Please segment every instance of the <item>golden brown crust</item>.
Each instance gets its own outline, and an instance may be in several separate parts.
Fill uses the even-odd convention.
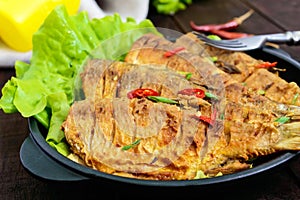
[[[126,62],[111,62],[95,60],[91,60],[88,66],[82,74],[84,90],[87,98],[72,105],[70,112],[62,127],[73,152],[78,155],[85,161],[86,165],[103,172],[132,178],[158,180],[190,180],[195,178],[199,169],[209,177],[215,176],[220,173],[228,174],[249,168],[251,165],[246,160],[284,150],[300,150],[300,126],[298,122],[279,125],[275,120],[280,116],[292,116],[297,108],[292,109],[287,105],[279,104],[262,95],[257,94],[257,91],[242,84],[226,73],[216,67],[208,60],[184,51],[168,58],[163,57],[165,49],[171,49],[175,46],[169,46],[170,42],[152,35],[146,35],[135,43],[134,48],[144,45],[148,48],[133,49],[126,58]],[[224,85],[225,93],[222,98],[215,101],[209,100],[195,101],[190,96],[178,95],[179,90],[190,87],[199,87],[199,83],[204,84],[204,90],[216,84],[216,77]],[[162,96],[178,100],[179,104],[170,104],[153,102],[146,98],[132,99],[127,98],[128,90],[149,87],[159,91]],[[244,73],[243,77],[248,77],[247,82],[256,76],[261,78],[265,74],[270,80],[275,82],[279,77],[272,76],[264,69]],[[192,72],[198,82],[189,81],[177,71]],[[198,119],[199,113],[203,116],[216,116],[212,124]],[[286,89],[287,83],[280,80],[277,85]],[[288,90],[295,90],[296,86],[291,83]],[[242,59],[243,54],[235,54],[236,59]],[[245,62],[252,63],[252,58],[246,57]],[[97,71],[94,67],[105,70]],[[260,88],[253,84],[253,88]],[[290,94],[284,98],[289,99]],[[270,86],[270,91],[275,91]],[[124,149],[128,145],[132,147]]]
[[[188,33],[177,39],[176,43],[185,47],[190,52],[199,56],[199,52],[204,52],[207,54],[200,56],[216,56],[218,60],[233,66],[238,69],[241,73],[234,73],[230,74],[231,78],[238,82],[243,83],[248,87],[259,92],[264,92],[264,95],[274,101],[282,103],[289,104],[300,105],[300,98],[297,98],[294,102],[293,99],[296,95],[300,93],[300,89],[298,85],[294,82],[289,83],[280,77],[275,73],[270,72],[268,69],[256,67],[264,61],[256,59],[243,52],[236,52],[219,49],[206,45],[201,41],[197,39],[196,35],[192,33]]]

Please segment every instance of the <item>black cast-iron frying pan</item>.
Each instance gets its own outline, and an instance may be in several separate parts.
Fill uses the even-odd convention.
[[[197,180],[169,181],[140,180],[138,179],[128,178],[107,174],[81,165],[74,162],[60,154],[46,143],[45,138],[47,132],[32,116],[28,121],[29,123],[30,135],[23,143],[20,150],[20,157],[22,165],[33,175],[46,180],[57,181],[70,181],[97,180],[107,182],[114,182],[137,185],[148,186],[171,187],[194,186],[207,186],[219,183],[224,183],[247,178],[268,171],[273,168],[277,167],[291,159],[297,155],[297,152],[286,152],[272,155],[257,161],[253,168],[236,173],[217,177]],[[264,47],[263,49],[247,52],[250,55],[258,59],[262,59],[266,61],[277,61],[279,67],[287,69],[286,72],[280,72],[280,76],[289,82],[293,81],[300,85],[299,76],[300,78],[300,65],[297,61],[293,59],[284,51],[268,47]]]

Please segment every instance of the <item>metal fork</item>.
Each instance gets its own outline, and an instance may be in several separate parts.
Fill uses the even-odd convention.
[[[257,49],[263,47],[266,42],[269,42],[278,44],[299,45],[300,45],[300,31],[288,31],[284,33],[267,34],[263,35],[258,35],[235,39],[227,40],[214,40],[210,39],[205,35],[195,31],[193,31],[193,32],[199,39],[203,41],[207,44],[213,46],[217,48],[229,50],[234,51],[247,51]]]

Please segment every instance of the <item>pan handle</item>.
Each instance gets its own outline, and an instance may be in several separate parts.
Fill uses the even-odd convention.
[[[20,150],[20,159],[23,166],[27,171],[36,177],[44,180],[59,181],[69,182],[70,181],[78,181],[89,180],[89,178],[76,173],[64,167],[48,157],[41,149],[37,147],[37,145],[33,142],[31,137],[27,137],[22,144]]]

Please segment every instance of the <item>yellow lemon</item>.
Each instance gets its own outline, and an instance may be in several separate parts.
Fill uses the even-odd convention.
[[[15,50],[23,52],[28,51],[32,49],[32,35],[37,31],[44,21],[45,19],[55,7],[61,4],[65,5],[67,10],[70,15],[77,13],[80,4],[80,0],[0,0],[0,39],[11,48]]]

